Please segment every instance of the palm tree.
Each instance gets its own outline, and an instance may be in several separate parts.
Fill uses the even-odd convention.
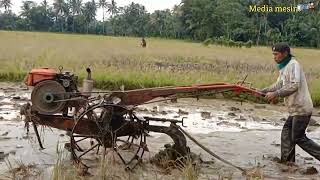
[[[119,8],[117,6],[116,2],[113,0],[110,1],[112,2],[108,5],[107,12],[110,13],[111,13],[111,20],[114,16],[114,15],[118,13],[119,12]],[[114,26],[114,21],[112,21],[112,26],[113,28]],[[115,34],[114,29],[114,27],[113,30],[113,34]]]
[[[82,0],[76,0],[75,7],[74,5],[74,10],[77,15],[81,15],[82,11]]]
[[[103,34],[105,34],[105,9],[108,8],[109,4],[106,0],[99,0],[99,4],[98,5],[101,9],[102,7],[103,15]]]
[[[30,23],[31,23],[30,16],[31,9],[35,7],[37,5],[32,1],[23,1],[22,3],[20,16],[23,17],[25,17],[25,24],[26,22],[25,26],[26,26],[28,30],[32,30],[32,27]]]
[[[11,8],[12,5],[11,0],[1,0],[0,3],[0,7],[4,7],[5,8],[5,12],[8,13],[10,8]]]
[[[45,11],[45,15],[47,18],[48,14],[47,12],[48,8],[48,4],[47,0],[43,0],[43,3],[42,1],[41,5],[44,9]]]
[[[75,32],[75,16],[80,14],[81,12],[82,0],[70,0],[71,7],[73,20],[73,32]]]
[[[64,11],[65,1],[63,0],[54,0],[53,7],[55,11],[56,14],[58,15],[62,15]]]
[[[63,22],[62,20],[63,26],[63,27],[67,27],[68,29],[68,20],[72,15],[71,8],[70,4],[66,3],[64,3],[62,16]]]
[[[110,14],[111,12],[111,18],[113,18],[113,16],[119,12],[119,8],[117,6],[116,2],[113,0],[111,0],[111,2],[112,3],[108,4],[108,10],[107,10]]]
[[[96,4],[94,0],[93,0],[90,2],[85,3],[83,10],[83,15],[84,13],[85,20],[87,24],[87,35],[89,31],[89,24],[95,19],[97,7],[96,8]]]
[[[61,22],[60,23],[61,32],[63,32],[63,25],[62,18],[65,11],[65,8],[66,4],[64,0],[54,0],[53,7],[55,11],[56,19],[56,21],[57,23],[59,18]]]
[[[21,16],[27,17],[29,15],[29,11],[34,7],[37,5],[32,1],[24,1],[22,2],[21,11]]]
[[[173,27],[174,33],[174,37],[177,38],[181,37],[181,32],[183,31],[182,28],[182,24],[180,20],[179,19],[181,18],[183,11],[182,13],[181,6],[183,5],[181,5],[183,1],[178,5],[175,5],[172,10],[172,15],[174,19],[173,21],[174,21]]]
[[[43,6],[41,7],[45,7],[44,8],[47,16],[48,3],[47,0],[43,0],[41,4]]]
[[[164,16],[164,12],[165,11],[157,10],[151,15],[150,20],[150,24],[154,26],[154,28],[155,26],[158,32],[156,33],[160,33],[159,34],[161,38],[162,36],[163,29],[165,25],[164,26],[165,21],[164,23],[165,18]]]
[[[47,0],[42,0],[44,1],[40,4],[47,9],[48,5],[48,4]]]

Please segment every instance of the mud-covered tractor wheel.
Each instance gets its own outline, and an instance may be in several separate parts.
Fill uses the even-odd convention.
[[[79,115],[71,132],[70,149],[73,158],[75,162],[89,168],[93,164],[98,160],[102,160],[111,152],[116,153],[119,161],[123,163],[125,167],[130,169],[135,167],[140,162],[145,150],[146,142],[146,134],[144,133],[143,122],[138,119],[132,112],[121,106],[110,104],[105,104],[101,105],[95,105],[90,107],[84,112]],[[82,132],[81,127],[81,123],[86,121],[91,121],[90,132]]]
[[[34,88],[31,95],[32,107],[37,111],[42,114],[52,114],[61,112],[65,108],[66,102],[60,101],[62,102],[56,102],[54,101],[61,100],[62,100],[66,98],[66,91],[64,87],[56,81],[50,80],[44,80],[46,81],[39,82]]]

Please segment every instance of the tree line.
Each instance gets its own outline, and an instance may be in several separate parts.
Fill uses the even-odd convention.
[[[284,0],[183,0],[180,4],[165,10],[157,10],[149,14],[144,6],[133,2],[126,6],[122,7],[118,6],[115,0],[90,0],[86,2],[82,0],[54,0],[52,7],[44,0],[38,4],[30,0],[23,1],[20,14],[16,14],[11,11],[13,0],[0,0],[0,29],[7,30],[38,31],[72,33],[79,33],[123,36],[156,37],[182,39],[186,39],[196,41],[203,41],[207,43],[230,44],[230,42],[249,42],[258,45],[268,45],[280,41],[285,41],[295,46],[316,47],[320,47],[320,17],[319,4],[316,4],[316,9],[313,11],[306,11],[294,13],[255,13],[249,12],[249,5],[288,6],[292,5],[296,6],[299,3],[307,3],[310,1],[296,0],[292,1]],[[99,21],[96,18],[98,8],[102,9],[103,15],[103,19]]]

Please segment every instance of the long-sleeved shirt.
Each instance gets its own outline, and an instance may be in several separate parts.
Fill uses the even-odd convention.
[[[284,97],[285,104],[288,108],[289,116],[302,115],[312,115],[313,105],[312,100],[309,91],[306,79],[303,71],[299,63],[292,57],[289,63],[282,69],[278,72],[280,73],[276,83],[275,83],[269,87],[263,89],[262,91],[263,93],[272,92],[276,92],[279,97]]]

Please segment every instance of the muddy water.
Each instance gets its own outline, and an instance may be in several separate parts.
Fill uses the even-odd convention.
[[[191,99],[178,100],[178,103],[159,103],[140,106],[137,110],[137,116],[151,116],[168,118],[180,120],[184,117],[184,129],[191,134],[200,142],[219,155],[233,163],[244,168],[251,168],[258,165],[262,167],[263,173],[267,179],[317,179],[319,175],[303,175],[302,172],[305,168],[313,166],[320,170],[319,163],[299,148],[297,148],[297,166],[294,171],[287,167],[276,163],[272,159],[280,156],[280,136],[283,119],[287,116],[285,107],[279,106],[263,105],[259,105],[222,100],[202,100],[198,101]],[[44,143],[45,149],[40,151],[32,127],[28,135],[19,114],[19,109],[20,105],[30,100],[30,90],[26,89],[23,85],[17,84],[0,83],[0,151],[3,155],[0,158],[0,174],[5,175],[10,168],[10,163],[13,168],[21,163],[37,165],[43,172],[41,176],[36,177],[40,179],[49,179],[53,166],[57,160],[57,147],[61,147],[69,140],[63,131],[47,129],[42,130],[41,133]],[[202,164],[201,166],[199,179],[218,179],[218,177],[231,177],[234,179],[246,179],[239,171],[211,158],[209,155],[198,147],[192,142],[188,140],[188,145],[191,149],[191,151],[201,155],[202,159],[206,161],[214,161],[215,163]],[[151,133],[147,140],[150,153],[145,154],[145,163],[152,156],[160,150],[164,148],[163,145],[172,141],[167,135],[155,133]],[[320,144],[320,129],[315,126],[310,126],[308,136]],[[143,173],[148,175],[142,179],[155,179],[148,171]],[[166,179],[175,179],[166,174],[161,174],[157,176]],[[167,123],[160,123],[158,122],[153,124],[169,125]]]
[[[180,100],[177,104],[169,104],[163,103],[155,105],[142,106],[139,110],[146,115],[155,115],[160,117],[164,117],[178,119],[185,117],[184,124],[186,125],[185,130],[190,133],[199,141],[217,154],[237,165],[249,169],[260,164],[267,179],[299,179],[303,178],[310,179],[320,179],[319,175],[304,175],[303,172],[306,168],[313,166],[320,170],[319,162],[312,158],[297,146],[297,166],[293,173],[290,167],[281,165],[273,161],[274,157],[280,157],[280,139],[281,129],[284,122],[283,118],[287,117],[286,108],[281,106],[259,105],[221,100],[203,100],[197,101],[190,99]],[[220,162],[216,161],[215,165],[202,167],[202,178],[211,177],[216,178],[221,174],[228,177],[232,174],[233,179],[244,179],[240,172],[236,170],[224,165]],[[320,144],[320,129],[316,126],[310,126],[308,136],[316,142]],[[193,152],[199,152],[205,161],[213,159],[205,152],[192,142],[188,141],[188,144],[191,148]],[[163,135],[154,135],[163,141],[167,138]],[[318,122],[320,118],[314,117]],[[189,114],[184,114],[184,112],[189,112]],[[171,112],[167,114],[164,112]]]

